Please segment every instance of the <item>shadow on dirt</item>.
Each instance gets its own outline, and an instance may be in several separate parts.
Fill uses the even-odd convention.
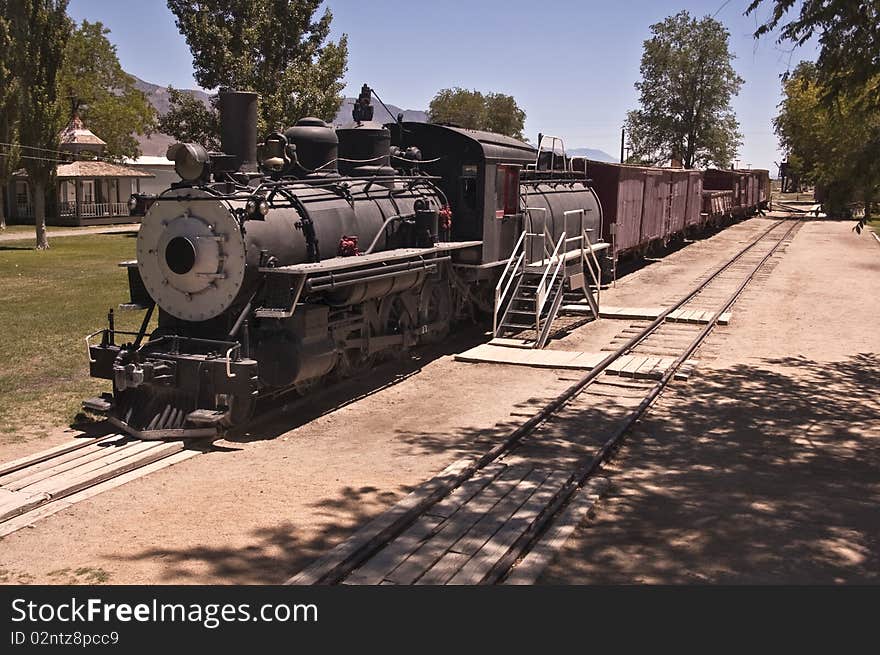
[[[612,475],[615,487],[593,526],[583,527],[542,580],[548,584],[657,582],[674,583],[795,583],[876,582],[880,576],[880,524],[876,509],[880,499],[880,356],[859,355],[837,363],[792,358],[705,372],[665,394],[661,405],[639,424],[618,457],[621,472]],[[131,560],[162,559],[166,580],[204,579],[204,572],[230,583],[280,583],[299,571],[412,490],[403,486],[392,492],[371,487],[346,487],[340,495],[314,503],[314,522],[320,525],[317,537],[300,539],[295,523],[268,525],[251,533],[251,545],[245,550],[218,545],[178,550],[154,548],[135,554]],[[450,460],[485,450],[518,426],[522,418],[516,413],[490,430],[407,436],[426,451],[450,452]],[[590,424],[570,415],[571,429],[588,433]],[[521,406],[525,415],[547,399],[534,398]]]
[[[621,471],[612,476],[616,486],[593,525],[583,528],[544,577],[545,583],[800,583],[877,582],[880,577],[880,520],[876,509],[880,500],[880,355],[863,353],[839,362],[819,362],[801,358],[766,360],[754,366],[740,365],[725,370],[703,371],[688,385],[674,389],[633,433],[618,458]]]

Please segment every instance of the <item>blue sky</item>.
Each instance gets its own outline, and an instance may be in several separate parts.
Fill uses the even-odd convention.
[[[695,16],[716,15],[731,33],[731,48],[737,58],[733,64],[745,83],[734,104],[744,137],[739,164],[775,170],[779,155],[771,124],[780,96],[779,75],[799,60],[815,58],[813,45],[791,52],[790,45],[777,45],[774,38],[752,39],[757,20],[769,10],[762,6],[759,16],[742,16],[749,0],[580,0],[434,0],[427,2],[388,0],[326,0],[334,15],[333,38],[344,32],[349,36],[350,53],[345,94],[356,95],[362,83],[369,82],[386,102],[410,109],[424,109],[440,88],[456,86],[512,94],[527,114],[526,132],[533,140],[539,131],[561,135],[568,147],[594,147],[616,155],[619,151],[620,127],[627,111],[637,106],[637,93],[632,84],[638,80],[643,41],[650,35],[650,25],[684,8]],[[163,0],[70,0],[69,12],[74,19],[101,20],[110,30],[124,69],[149,82],[194,88],[190,52]]]

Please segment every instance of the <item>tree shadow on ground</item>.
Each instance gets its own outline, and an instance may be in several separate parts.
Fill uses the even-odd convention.
[[[404,486],[395,492],[378,490],[374,487],[345,487],[337,497],[325,499],[313,505],[314,513],[310,521],[323,526],[315,537],[303,537],[298,525],[290,521],[268,525],[252,530],[248,547],[241,548],[220,544],[181,549],[158,547],[149,548],[130,556],[109,555],[111,559],[138,561],[162,561],[162,574],[159,583],[204,583],[206,579],[231,584],[280,584],[350,535],[374,516],[409,492]]]
[[[801,358],[773,360],[721,370],[705,370],[689,384],[671,388],[648,417],[639,424],[610,472],[616,487],[593,526],[583,527],[542,580],[547,583],[606,582],[724,583],[877,581],[880,576],[880,521],[876,510],[880,497],[880,357],[861,354],[840,362],[818,362]],[[231,583],[280,583],[335,546],[413,489],[403,485],[393,490],[346,486],[339,494],[311,503],[307,531],[293,521],[265,525],[250,532],[247,549],[218,544],[179,549],[156,547],[125,557],[134,561],[160,559],[164,566],[162,582],[215,579]],[[563,469],[598,441],[596,426],[619,415],[626,407],[594,400],[591,406],[570,407],[544,429],[551,447],[533,451],[536,465]],[[490,429],[400,435],[426,453],[447,453],[450,460],[483,452],[506,436],[550,398],[534,397]]]
[[[837,362],[820,362],[802,358],[788,358],[701,372],[690,384],[672,389],[629,438],[611,470],[615,488],[592,525],[580,527],[577,536],[543,578],[543,583],[701,583],[851,583],[880,581],[880,363],[880,355],[862,354]]]

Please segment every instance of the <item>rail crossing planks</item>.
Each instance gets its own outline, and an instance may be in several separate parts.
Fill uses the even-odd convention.
[[[547,368],[582,370],[589,370],[595,367],[606,357],[608,353],[590,353],[577,351],[526,349],[490,344],[482,344],[462,353],[455,355],[455,360],[472,363],[492,363]],[[640,379],[660,379],[677,358],[673,356],[657,356],[633,354],[621,356],[605,369],[605,374]],[[686,379],[698,362],[694,360],[687,360],[687,370],[677,374],[676,379]]]
[[[632,308],[608,306],[602,306],[600,310],[600,318],[634,320],[655,320],[667,309],[662,307]],[[678,309],[670,313],[666,318],[667,322],[680,322],[702,324],[707,324],[714,315],[714,311],[697,309]],[[562,306],[561,310],[565,312],[587,314],[591,312],[588,304],[568,304]],[[718,325],[728,325],[731,319],[731,312],[725,312],[719,317]]]
[[[200,453],[200,450],[187,450],[185,441],[141,441],[117,434],[99,438],[77,439],[29,456],[0,465],[0,536],[10,533],[56,511],[100,492]]]
[[[479,584],[522,535],[527,531],[568,481],[570,473],[562,471],[542,470],[529,465],[509,465],[497,462],[481,470],[447,496],[426,510],[408,527],[365,561],[344,580],[344,584]],[[317,582],[328,570],[328,564],[321,565],[320,561],[291,580],[295,583]],[[377,536],[375,530],[364,529],[340,546],[344,548]],[[407,511],[410,504],[402,503],[403,508],[392,508],[386,515]]]

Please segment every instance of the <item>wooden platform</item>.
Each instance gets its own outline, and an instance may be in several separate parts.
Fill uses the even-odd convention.
[[[113,435],[103,438],[81,438],[33,455],[0,465],[0,535],[7,534],[84,498],[122,483],[199,453],[199,450],[186,450],[184,441],[139,441],[123,435]],[[63,505],[58,504],[59,499],[67,499]]]
[[[538,349],[527,349],[513,345],[499,344],[496,338],[489,343],[480,345],[454,356],[454,360],[473,363],[489,363],[560,369],[589,370],[597,366],[609,354],[573,351]],[[606,374],[643,379],[660,379],[676,358],[633,354],[620,357],[606,369]],[[686,379],[697,364],[697,360],[687,360],[676,374],[676,379]]]
[[[667,308],[659,307],[628,307],[600,306],[600,318],[635,320],[656,320]],[[678,322],[698,324],[707,324],[714,315],[715,311],[695,309],[680,309],[670,313],[666,320],[672,322]],[[590,314],[589,304],[577,304],[566,304],[561,307],[561,312]],[[723,325],[729,324],[731,317],[731,312],[726,312],[720,315],[718,324]]]

